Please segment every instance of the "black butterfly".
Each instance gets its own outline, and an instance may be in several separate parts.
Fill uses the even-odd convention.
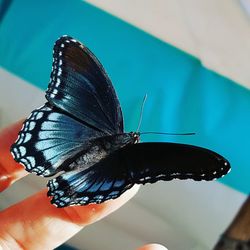
[[[46,94],[47,104],[33,111],[24,123],[16,141],[11,148],[11,152],[15,160],[23,165],[27,171],[46,177],[52,176],[58,173],[57,177],[48,181],[48,196],[53,196],[51,203],[59,207],[74,205],[85,205],[91,203],[100,203],[110,199],[115,199],[135,184],[153,183],[160,180],[184,179],[203,180],[212,180],[227,174],[230,168],[230,163],[217,153],[204,148],[188,145],[173,143],[139,143],[140,132],[123,133],[123,118],[119,102],[111,82],[97,58],[83,44],[68,36],[63,36],[57,40],[54,46],[51,78]]]

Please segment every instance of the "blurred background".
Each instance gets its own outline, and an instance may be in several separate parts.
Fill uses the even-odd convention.
[[[44,92],[49,81],[52,59],[52,50],[54,42],[59,36],[67,34],[83,42],[101,61],[108,73],[115,87],[123,109],[126,131],[134,131],[137,127],[143,97],[147,93],[148,97],[145,107],[141,131],[154,131],[174,133],[195,132],[196,136],[144,136],[142,141],[177,141],[207,147],[225,156],[232,165],[232,172],[219,181],[209,182],[178,181],[164,182],[142,187],[136,197],[119,210],[107,218],[83,230],[66,243],[76,249],[90,250],[109,249],[133,249],[149,242],[158,242],[172,249],[182,250],[193,249],[211,249],[225,229],[230,223],[249,193],[250,181],[249,159],[250,137],[250,90],[250,68],[249,64],[250,52],[250,0],[219,0],[125,0],[94,0],[84,1],[76,0],[68,1],[64,0],[42,1],[0,0],[0,128],[4,127],[26,116],[35,108],[45,103]],[[3,209],[41,189],[45,184],[45,180],[32,175],[26,177],[1,194],[0,208]]]

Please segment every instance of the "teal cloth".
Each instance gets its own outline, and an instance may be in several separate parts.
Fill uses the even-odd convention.
[[[136,131],[143,96],[147,93],[148,97],[145,107],[141,131],[153,131],[178,133],[187,132],[195,132],[196,136],[162,136],[152,135],[143,137],[143,141],[175,141],[188,143],[206,147],[212,149],[228,158],[232,166],[232,172],[220,181],[248,195],[250,177],[249,164],[250,134],[249,130],[250,118],[250,92],[236,83],[204,67],[199,60],[180,50],[163,42],[107,13],[80,0],[28,1],[14,0],[6,9],[0,23],[0,65],[15,74],[45,91],[49,80],[52,60],[52,49],[54,41],[60,36],[66,34],[70,35],[81,41],[94,52],[103,64],[111,78],[120,100],[124,114],[126,131]],[[19,93],[25,97],[26,93]]]

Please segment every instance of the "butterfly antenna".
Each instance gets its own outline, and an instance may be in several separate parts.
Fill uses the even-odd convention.
[[[144,96],[142,104],[140,113],[140,117],[138,125],[136,132],[140,132],[139,131],[141,124],[143,115],[144,107],[147,97],[147,94],[144,95],[146,96]]]
[[[139,134],[143,135],[141,134],[156,134],[171,135],[195,135],[195,133],[171,133],[157,132],[142,132]]]

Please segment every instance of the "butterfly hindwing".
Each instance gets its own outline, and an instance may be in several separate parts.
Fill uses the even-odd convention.
[[[82,44],[69,36],[63,36],[57,40],[54,46],[51,79],[46,93],[46,97],[50,103],[70,114],[83,122],[92,126],[107,134],[119,133],[123,132],[123,120],[120,105],[114,89],[111,82],[97,58]]]
[[[59,207],[63,207],[73,205],[86,205],[90,203],[101,203],[105,201],[110,199],[114,199],[118,197],[127,190],[133,186],[129,174],[126,169],[120,168],[120,166],[114,165],[114,159],[109,156],[88,169],[71,171],[64,173],[48,182],[48,196],[53,196],[51,203]]]
[[[230,169],[230,165],[228,161],[220,155],[210,150],[196,146],[174,143],[140,143],[138,144],[130,145],[121,149],[117,152],[120,165],[125,165],[127,168],[134,183],[143,184],[156,182],[160,180],[185,179],[192,179],[197,181],[206,180],[208,181],[219,178],[228,173]]]
[[[62,169],[63,163],[70,160],[72,158],[79,152],[88,147],[88,143],[91,138],[95,138],[104,135],[99,131],[82,124],[70,117],[59,111],[56,111],[48,105],[46,103],[44,106],[33,111],[30,116],[26,119],[15,143],[12,145],[11,150],[15,160],[23,165],[27,171],[35,173],[38,175],[47,176],[53,175]]]

